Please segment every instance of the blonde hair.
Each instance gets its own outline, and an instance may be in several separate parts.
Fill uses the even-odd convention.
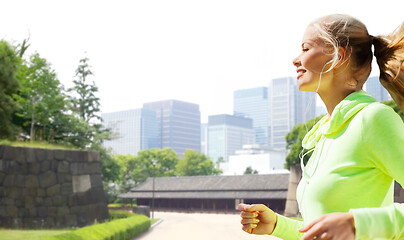
[[[345,61],[349,61],[349,65],[353,73],[356,80],[362,86],[370,74],[373,56],[372,51],[372,45],[374,45],[374,54],[380,69],[380,82],[389,92],[402,111],[404,111],[404,71],[403,67],[404,57],[404,22],[398,29],[388,36],[373,36],[369,34],[365,25],[360,21],[348,15],[339,14],[335,14],[322,17],[310,24],[318,30],[320,39],[326,46],[332,50],[330,54],[333,55],[333,59],[338,59],[339,48],[343,47],[348,55]],[[332,69],[336,66],[337,61],[333,61]]]

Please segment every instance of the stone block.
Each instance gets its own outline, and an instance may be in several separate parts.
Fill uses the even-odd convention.
[[[13,174],[9,174],[11,175],[7,175],[4,180],[3,185],[5,187],[11,187],[15,185],[14,182],[15,184],[15,175]]]
[[[41,188],[37,188],[36,191],[37,189],[37,196],[40,197],[45,197],[46,195],[46,191],[45,190]]]
[[[54,202],[52,197],[44,197],[44,205],[49,207],[50,206],[54,206]]]
[[[9,161],[8,164],[8,168],[7,172],[13,174],[17,174],[21,173],[21,169],[23,168],[22,165],[15,161]]]
[[[19,208],[18,217],[22,218],[27,217],[29,217],[29,209],[25,208]]]
[[[91,177],[91,186],[96,188],[99,187],[103,187],[102,177],[101,174],[93,174],[89,177]]]
[[[17,147],[15,148],[14,149],[13,153],[14,157],[13,155],[13,160],[19,163],[20,164],[25,164],[26,162],[26,152],[24,148]]]
[[[35,149],[35,151],[36,161],[40,162],[46,160],[47,158],[46,154],[46,150],[44,149]]]
[[[90,175],[77,175],[79,176],[74,176],[72,177],[73,193],[85,192],[89,190],[91,187]]]
[[[70,162],[74,162],[78,161],[77,152],[78,151],[66,151],[65,154],[65,160],[69,161]]]
[[[61,185],[59,184],[55,184],[57,185],[54,185],[46,189],[46,192],[47,196],[51,196],[49,197],[54,196],[60,194],[61,190]]]
[[[18,213],[18,208],[14,206],[6,206],[6,216],[11,217],[17,217]]]
[[[63,150],[54,150],[54,159],[58,160],[62,160],[65,159],[65,151]]]
[[[15,184],[17,187],[21,187],[21,188],[25,186],[25,176],[21,174],[17,174],[15,180]]]
[[[48,210],[47,215],[51,217],[56,217],[57,215],[57,207],[48,207],[47,210],[47,212]]]
[[[47,188],[53,185],[57,184],[56,174],[54,172],[50,172],[50,171],[40,175],[39,177],[39,181],[40,187],[45,188]]]
[[[19,198],[21,199],[15,199],[15,206],[20,209],[20,208],[24,208],[25,207],[25,203],[23,199]]]
[[[6,190],[6,195],[11,198],[16,199],[20,198],[22,195],[22,189],[20,188],[15,187],[11,187]]]
[[[55,218],[51,217],[48,216],[46,219],[46,223],[45,227],[48,228],[54,228],[55,226]]]
[[[91,190],[89,192],[90,198],[90,202],[94,203],[105,202],[106,202],[106,198],[105,193],[101,187],[97,187],[99,188],[91,188]]]
[[[51,161],[45,161],[41,162],[40,172],[41,171],[43,173],[51,170]]]
[[[38,174],[41,172],[41,163],[37,162],[33,162],[28,164],[29,168],[29,173],[37,175]]]
[[[8,197],[4,198],[2,198],[0,202],[1,202],[3,206],[15,206],[15,199]]]
[[[69,168],[69,162],[65,161],[61,161],[58,163],[58,167],[57,171],[60,173],[68,173],[70,169]]]
[[[26,196],[37,197],[37,189],[35,188],[25,188],[23,192],[23,195]]]
[[[42,197],[35,197],[35,200],[36,206],[44,206],[44,198]]]
[[[25,184],[24,182],[25,187],[30,188],[37,188],[39,187],[39,183],[38,178],[36,175],[27,175],[25,178]]]
[[[25,202],[25,207],[27,208],[31,208],[35,207],[35,201],[34,197],[28,196],[27,196],[24,198]]]
[[[5,145],[0,145],[0,159],[4,158],[3,157],[3,153],[4,151]]]
[[[61,185],[61,189],[60,194],[65,195],[71,195],[73,192],[73,188],[71,183],[64,183]]]
[[[67,197],[65,196],[57,195],[52,198],[52,205],[55,206],[59,207],[61,206],[65,206],[69,205],[67,203]]]
[[[32,163],[37,162],[36,155],[36,153],[35,153],[37,149],[29,148],[24,149],[26,150],[26,160],[28,163]]]
[[[99,162],[100,160],[99,156],[99,152],[94,151],[90,151],[89,153],[88,151],[88,162]]]
[[[37,215],[37,208],[32,207],[30,208],[29,209],[29,217],[36,217]]]
[[[42,218],[46,218],[48,215],[48,211],[47,207],[41,206],[42,207],[38,207],[37,210],[38,217]]]
[[[2,153],[2,158],[6,160],[12,160],[14,157],[15,148],[10,146],[4,146],[3,155]]]
[[[66,215],[65,218],[66,218],[66,222],[67,226],[74,227],[78,225],[77,220],[77,219],[76,215]]]
[[[46,159],[47,161],[51,161],[54,160],[54,150],[47,150],[46,153]]]
[[[65,206],[60,206],[62,207],[58,207],[57,210],[57,216],[61,216],[60,217],[70,214],[70,212],[69,208]]]
[[[0,172],[0,186],[4,185],[3,184],[3,182],[6,176],[4,173]]]

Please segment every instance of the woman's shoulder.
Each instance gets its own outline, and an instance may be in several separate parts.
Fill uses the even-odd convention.
[[[391,107],[379,102],[374,102],[363,108],[360,115],[362,117],[362,121],[371,124],[383,125],[388,124],[397,124],[397,123],[401,125],[404,123],[403,122],[401,118]]]

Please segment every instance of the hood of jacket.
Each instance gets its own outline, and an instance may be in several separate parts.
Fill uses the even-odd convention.
[[[350,94],[336,106],[332,113],[331,118],[327,115],[318,121],[313,127],[305,136],[302,141],[302,147],[306,149],[310,149],[314,148],[317,143],[321,138],[323,136],[330,136],[337,133],[346,126],[353,117],[366,106],[377,101],[367,93],[362,90]]]

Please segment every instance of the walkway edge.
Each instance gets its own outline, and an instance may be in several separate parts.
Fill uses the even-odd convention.
[[[149,229],[150,229],[156,226],[162,222],[163,221],[165,220],[163,218],[161,219],[153,224],[154,225],[151,225]]]

